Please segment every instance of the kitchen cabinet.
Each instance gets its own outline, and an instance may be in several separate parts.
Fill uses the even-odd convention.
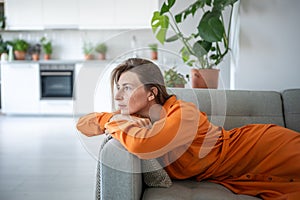
[[[115,26],[121,28],[151,28],[151,19],[154,11],[159,9],[158,2],[158,0],[115,0]]]
[[[80,22],[79,27],[82,29],[106,29],[110,28],[114,29],[129,28],[151,28],[150,24],[153,12],[159,8],[158,4],[158,0],[113,0],[109,1],[105,0],[79,0],[79,6],[80,10],[79,21]]]
[[[115,0],[109,0],[111,1],[103,0],[80,0],[79,3],[79,27],[82,29],[99,29],[103,28],[105,29],[109,28],[113,28],[115,23],[114,10]]]
[[[73,101],[71,100],[42,100],[39,102],[40,106],[40,114],[45,115],[72,115],[73,113]]]
[[[35,114],[39,113],[39,102],[40,98],[39,83],[39,64],[27,63],[1,63],[1,75],[2,103],[2,112],[8,114]]]
[[[79,20],[79,5],[78,0],[28,0],[24,1],[16,0],[6,0],[5,3],[6,26],[7,30],[38,30],[55,28],[56,29],[78,28]]]
[[[7,17],[6,26],[8,30],[23,30],[46,29],[72,29],[76,28],[85,29],[104,29],[151,28],[150,23],[153,11],[159,9],[158,0],[89,0],[28,0],[24,1],[16,0],[5,0],[5,12]]]
[[[64,28],[62,29],[69,28],[78,28],[79,20],[79,0],[42,0],[43,2],[43,8],[42,6],[43,13],[42,17],[45,29],[46,28],[58,28],[56,29]]]
[[[39,30],[43,29],[42,9],[42,1],[40,0],[28,0],[24,1],[16,0],[6,0],[5,3],[6,26],[7,29],[12,30]]]

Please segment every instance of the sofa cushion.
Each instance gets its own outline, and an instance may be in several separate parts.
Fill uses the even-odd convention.
[[[282,94],[284,109],[285,121],[286,127],[297,131],[300,132],[300,89],[290,89],[282,92]]]
[[[268,123],[284,126],[284,120],[282,106],[281,93],[273,91],[257,91],[235,90],[228,90],[202,89],[193,89],[169,88],[169,92],[176,94],[178,98],[195,103],[199,108],[207,114],[211,122],[216,125],[221,126],[228,130],[233,128],[242,126],[248,124],[253,124],[257,123],[270,124]]]
[[[233,193],[228,189],[221,185],[209,182],[198,182],[190,180],[186,180],[182,181],[173,181],[173,185],[169,188],[146,188],[143,195],[143,200],[187,200],[214,200],[218,199],[227,200],[233,200],[237,199],[242,200],[256,200],[260,198],[258,198],[246,195],[237,195]]]

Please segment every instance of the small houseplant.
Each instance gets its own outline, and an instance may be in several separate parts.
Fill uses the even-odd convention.
[[[14,55],[16,60],[25,60],[27,51],[29,47],[29,43],[26,41],[22,39],[14,39],[14,40],[9,42],[9,44],[13,47]]]
[[[148,45],[151,51],[151,59],[153,60],[157,60],[158,58],[158,44],[157,43],[153,43]]]
[[[36,61],[39,60],[41,51],[41,46],[38,42],[37,44],[31,45],[29,48],[29,54],[31,55],[32,59],[32,60]]]
[[[0,11],[0,29],[4,29],[5,27],[5,22],[6,18],[3,11]]]
[[[106,55],[108,48],[106,44],[104,43],[99,43],[97,46],[96,44],[95,51],[99,53],[99,58],[100,60],[104,60],[106,59]]]
[[[153,32],[160,43],[171,42],[178,40],[180,40],[183,45],[179,52],[181,53],[182,60],[188,65],[200,69],[216,69],[217,66],[223,59],[230,49],[229,44],[229,40],[232,16],[233,14],[233,6],[239,0],[198,0],[192,3],[185,9],[177,14],[173,14],[171,9],[177,1],[175,0],[166,0],[159,11],[155,11],[151,20],[151,24]],[[183,23],[189,16],[193,16],[201,10],[203,13],[194,33],[186,35],[180,30],[178,24]],[[227,7],[230,7],[230,14],[228,24],[224,19],[223,13]],[[175,34],[167,39],[166,35],[169,28],[171,28]],[[192,71],[192,80],[194,76]],[[219,69],[215,71],[218,73]]]
[[[92,60],[93,58],[94,47],[92,43],[90,42],[86,42],[86,40],[83,44],[82,48],[85,58],[85,60]]]
[[[0,35],[0,55],[3,53],[8,53],[7,42],[3,40],[2,35]]]
[[[53,51],[52,42],[48,39],[46,37],[42,37],[40,40],[42,48],[44,52],[44,58],[45,60],[49,60],[51,57],[51,55]]]
[[[187,82],[182,74],[176,71],[175,67],[173,67],[169,69],[164,71],[164,77],[165,83],[167,87],[177,87],[184,88],[184,86]]]

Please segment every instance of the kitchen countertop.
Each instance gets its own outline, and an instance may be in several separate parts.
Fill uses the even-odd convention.
[[[70,59],[52,59],[48,60],[41,60],[37,61],[29,60],[21,60],[5,61],[1,61],[1,63],[18,63],[20,64],[24,63],[29,63],[46,64],[56,64],[73,63],[85,63],[89,64],[106,63],[112,62],[114,60],[84,60],[80,59],[76,60]]]

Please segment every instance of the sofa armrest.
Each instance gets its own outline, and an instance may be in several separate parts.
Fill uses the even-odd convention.
[[[287,89],[282,92],[283,104],[284,108],[285,122],[287,128],[300,132],[300,102],[299,104],[300,96],[300,89]]]
[[[142,181],[141,166],[141,161],[137,157],[130,153],[115,139],[111,139],[103,148],[100,154],[100,161],[98,166],[100,170],[97,178],[99,182],[99,190],[100,194],[96,194],[103,200],[109,199],[136,200],[141,199],[143,183]]]

